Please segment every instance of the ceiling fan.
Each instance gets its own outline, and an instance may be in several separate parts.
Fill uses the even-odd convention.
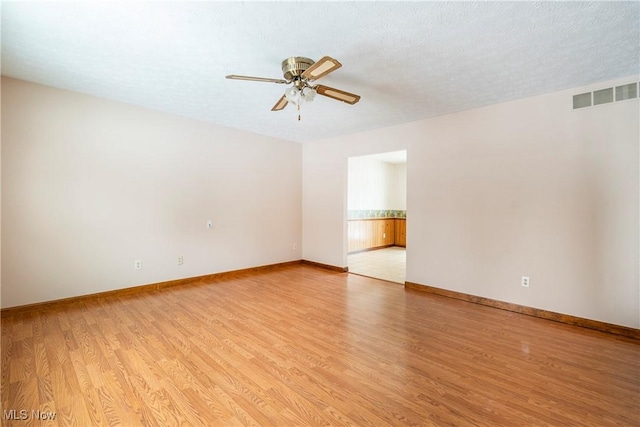
[[[317,93],[352,105],[360,101],[360,96],[331,87],[312,83],[317,80],[336,70],[342,66],[340,62],[330,57],[326,56],[316,62],[306,57],[292,57],[285,59],[282,63],[283,79],[279,79],[234,75],[226,75],[227,79],[267,82],[282,84],[294,84],[286,90],[282,97],[276,103],[270,111],[279,111],[283,109],[290,103],[296,105],[298,110],[298,120],[300,120],[299,110],[301,102],[311,102]]]

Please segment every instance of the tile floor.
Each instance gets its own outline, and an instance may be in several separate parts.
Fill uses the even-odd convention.
[[[387,248],[353,254],[348,256],[348,262],[349,272],[399,283],[404,284],[406,276],[406,248],[396,247]]]

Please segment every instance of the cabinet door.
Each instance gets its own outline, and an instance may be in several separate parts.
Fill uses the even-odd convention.
[[[398,246],[406,247],[406,220],[402,219],[395,219],[395,245]]]
[[[359,250],[364,250],[370,246],[371,234],[370,225],[368,221],[360,221],[359,224],[360,235]]]
[[[370,234],[368,221],[354,221],[355,234],[354,245],[354,251],[360,251],[366,249],[368,246],[370,238]]]
[[[348,221],[348,252],[355,252],[364,250],[373,247],[374,233],[374,221],[362,220],[358,220],[356,221]]]
[[[383,244],[386,246],[390,245],[394,245],[395,241],[395,219],[388,219],[384,221],[384,229]]]
[[[348,252],[355,252],[368,249],[398,244],[397,220],[391,219],[366,219],[355,221],[348,221]]]
[[[373,224],[373,243],[371,247],[379,247],[384,245],[384,238],[383,240],[384,232],[384,220],[374,220],[370,222],[374,223]]]
[[[348,221],[348,252],[353,252],[358,250],[358,226],[358,222],[354,221]]]

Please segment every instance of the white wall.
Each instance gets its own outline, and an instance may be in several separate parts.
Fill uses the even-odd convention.
[[[2,236],[2,307],[13,306],[301,258],[291,245],[301,240],[300,204],[303,209],[303,259],[339,266],[346,266],[347,161],[348,157],[408,149],[407,178],[408,243],[407,280],[481,296],[632,327],[640,327],[639,250],[639,112],[638,99],[571,111],[572,94],[638,80],[633,77],[319,142],[301,145],[2,77]],[[531,288],[519,286],[521,275],[531,276]],[[133,271],[133,260],[143,259],[143,270]],[[206,231],[206,219],[213,219],[216,228]],[[186,257],[184,266],[175,265],[178,254]]]
[[[303,258],[331,265],[346,266],[346,171],[347,157],[407,149],[407,281],[631,327],[640,327],[639,244],[639,108],[637,99],[572,111],[572,94],[638,81],[637,75],[632,77],[554,93],[305,145],[303,149]],[[520,287],[520,277],[530,276],[531,288]]]
[[[300,251],[292,250],[292,244],[301,242],[301,148],[298,144],[186,119],[124,104],[2,77],[2,307],[8,307],[218,272],[300,259]],[[143,270],[135,271],[133,267],[136,259],[143,260]],[[205,226],[210,218],[215,227],[208,231]],[[184,265],[177,266],[178,255],[184,256]]]
[[[392,164],[392,170],[391,174],[392,180],[392,185],[390,205],[391,210],[406,210],[406,164],[403,163],[399,164]]]
[[[406,168],[401,164],[395,164],[367,157],[353,157],[348,160],[348,210],[405,210],[406,202],[406,195],[405,184],[401,179],[406,177]]]

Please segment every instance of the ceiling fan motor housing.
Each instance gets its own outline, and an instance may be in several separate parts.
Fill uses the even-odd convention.
[[[300,80],[299,78],[303,72],[316,62],[311,59],[303,57],[291,57],[286,59],[282,63],[282,69],[284,76],[285,80],[291,81]]]

